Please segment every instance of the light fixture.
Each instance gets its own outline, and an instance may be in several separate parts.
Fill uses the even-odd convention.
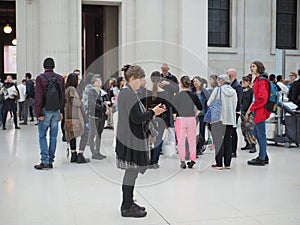
[[[9,34],[12,32],[12,27],[7,23],[5,27],[3,29],[4,33]]]
[[[12,43],[15,47],[17,44],[17,39],[15,38],[12,40]]]

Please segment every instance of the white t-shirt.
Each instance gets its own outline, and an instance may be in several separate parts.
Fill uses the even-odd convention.
[[[22,102],[25,101],[26,87],[27,86],[23,84],[19,84],[17,87],[19,91],[20,95],[20,97],[18,101],[18,102]]]

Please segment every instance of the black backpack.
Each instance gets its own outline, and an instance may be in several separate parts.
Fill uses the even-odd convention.
[[[45,98],[45,102],[44,107],[46,111],[54,111],[62,108],[63,106],[62,87],[60,83],[58,82],[57,78],[57,74],[54,74],[54,77],[51,78],[49,77],[45,74],[42,75],[48,80],[48,84]]]

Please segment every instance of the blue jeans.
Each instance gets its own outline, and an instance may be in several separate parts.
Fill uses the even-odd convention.
[[[263,122],[257,123],[254,126],[253,134],[257,140],[259,145],[259,157],[261,160],[265,160],[267,153],[267,147],[266,130],[266,125],[264,120]]]
[[[39,119],[38,124],[39,141],[41,158],[41,162],[44,164],[51,164],[54,162],[56,147],[58,131],[58,124],[60,117],[60,112],[61,111],[58,110],[54,111],[43,111],[44,119],[43,121]],[[47,137],[47,133],[49,127],[50,129],[50,137],[49,146],[48,148]]]

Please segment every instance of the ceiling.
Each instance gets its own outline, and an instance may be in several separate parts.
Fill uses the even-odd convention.
[[[8,23],[13,27],[15,27],[16,22],[15,3],[14,1],[0,1],[0,27],[2,27],[6,25]]]

